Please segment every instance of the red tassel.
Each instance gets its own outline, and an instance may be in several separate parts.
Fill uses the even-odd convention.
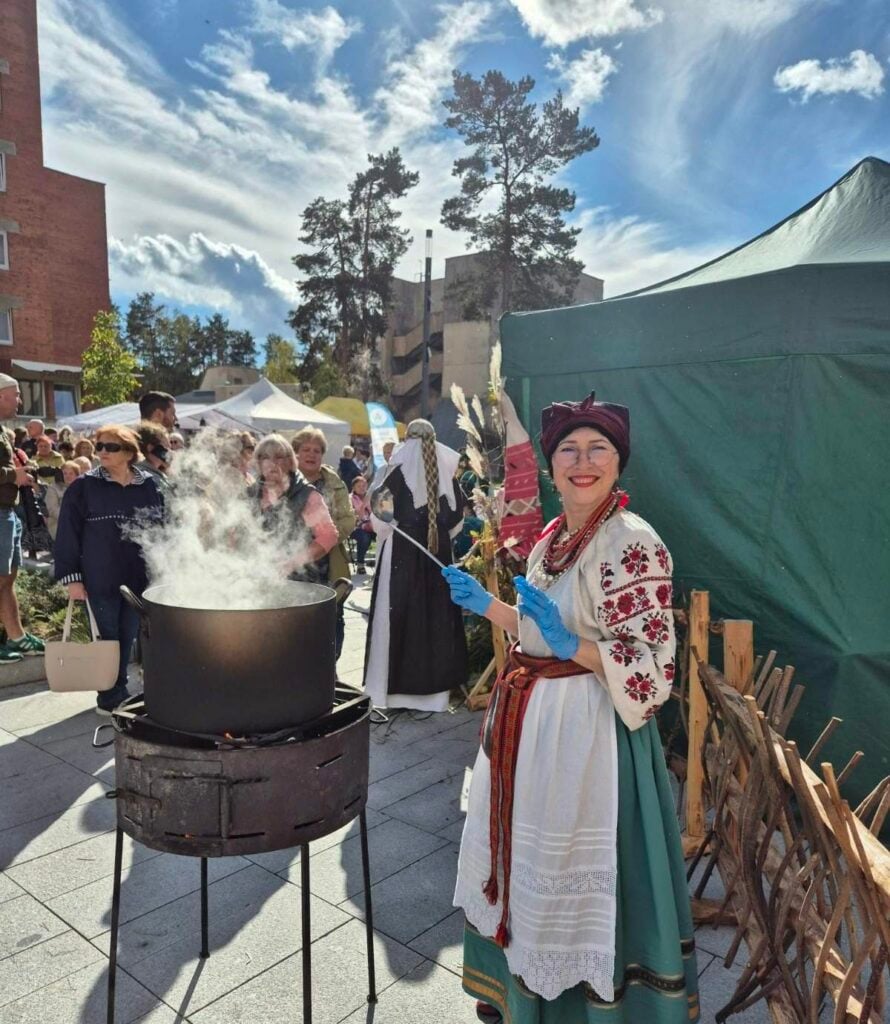
[[[499,893],[498,890],[498,884],[496,878],[492,877],[484,884],[482,890],[490,905],[495,905],[497,902]]]
[[[505,924],[502,922],[498,927],[494,939],[499,947],[504,948],[508,945],[509,939],[508,932]]]

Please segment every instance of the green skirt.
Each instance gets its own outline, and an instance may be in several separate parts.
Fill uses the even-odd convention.
[[[692,920],[680,837],[666,765],[656,723],[652,720],[638,730],[629,731],[616,715],[619,799],[617,832],[618,854],[614,1002],[605,1003],[587,984],[578,985],[549,1002],[526,988],[521,979],[510,973],[503,950],[467,923],[464,941],[463,990],[500,1010],[506,1024],[688,1024],[699,1020],[697,973]]]

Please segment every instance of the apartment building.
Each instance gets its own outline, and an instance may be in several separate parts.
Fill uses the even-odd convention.
[[[492,344],[497,339],[497,323],[501,310],[494,310],[486,320],[465,320],[460,285],[482,271],[479,254],[471,253],[445,259],[445,276],[431,281],[430,354],[430,401],[432,411],[443,396],[448,397],[452,383],[460,385],[468,395],[486,393]],[[406,422],[420,414],[422,371],[423,311],[423,282],[396,278],[393,283],[393,303],[387,332],[380,344],[381,365],[390,384],[390,404],[400,419]],[[601,301],[603,297],[603,280],[588,274],[581,274],[572,303]]]

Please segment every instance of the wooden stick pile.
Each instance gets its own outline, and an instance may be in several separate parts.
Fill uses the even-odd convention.
[[[863,755],[858,750],[838,775],[827,761],[814,771],[822,747],[841,721],[833,717],[811,750],[802,759],[795,743],[784,737],[805,688],[795,683],[793,668],[774,668],[775,652],[757,661],[745,684],[733,686],[718,670],[698,659],[698,673],[707,700],[708,716],[700,749],[704,796],[709,809],[705,839],[689,867],[689,878],[703,859],[705,866],[693,896],[698,904],[715,867],[723,879],[727,898],[709,916],[714,922],[735,918],[738,927],[724,964],[731,967],[744,939],[749,957],[731,1001],[715,1016],[718,1023],[763,999],[775,1024],[813,1024],[830,1020],[837,1024],[882,1024],[887,1006],[888,950],[890,946],[890,853],[877,838],[890,808],[890,776],[853,810],[841,794],[844,783]]]

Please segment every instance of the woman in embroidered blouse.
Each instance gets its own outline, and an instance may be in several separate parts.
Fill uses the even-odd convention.
[[[649,524],[626,508],[626,496],[616,486],[630,454],[629,419],[626,408],[596,401],[593,393],[581,403],[556,403],[543,411],[541,445],[565,512],[549,525],[529,557],[527,579],[517,578],[518,609],[493,598],[475,580],[451,566],[444,570],[455,602],[490,619],[519,638],[495,687],[472,780],[454,903],[465,910],[464,989],[476,998],[480,1020],[518,1024],[678,1024],[699,1019],[693,933],[679,833],[661,744],[653,715],[669,697],[674,671],[671,564],[667,549]]]

